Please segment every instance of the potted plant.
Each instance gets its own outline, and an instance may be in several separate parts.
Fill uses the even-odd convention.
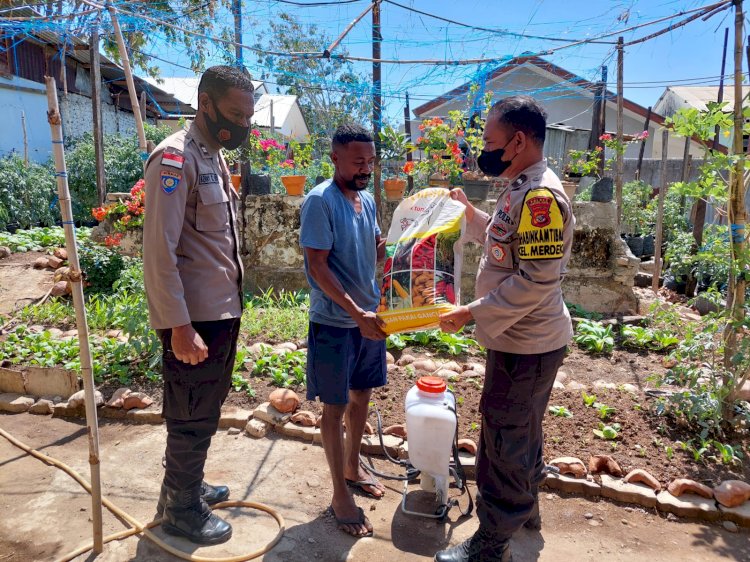
[[[387,175],[383,183],[387,201],[397,201],[403,198],[407,182],[401,176],[402,171],[399,165],[400,161],[413,149],[412,145],[408,142],[405,134],[399,132],[392,127],[386,126],[379,134],[379,138],[381,145],[381,156],[382,160],[385,164],[383,170]]]
[[[281,175],[280,179],[285,188],[288,196],[303,196],[307,177],[305,174],[299,173],[309,167],[312,159],[312,152],[313,146],[311,142],[304,145],[293,139],[289,144],[287,151],[287,157],[284,161],[280,163],[280,167],[286,172],[292,172]]]
[[[462,170],[463,158],[463,153],[459,146],[459,139],[463,133],[459,126],[462,118],[461,111],[452,111],[449,115],[450,124],[439,117],[424,120],[419,126],[421,136],[416,139],[415,147],[422,151],[425,158],[416,163],[415,169],[428,177],[428,185],[436,187],[448,187],[459,182]]]
[[[570,150],[568,153],[568,162],[564,169],[564,175],[563,186],[570,200],[576,195],[575,194],[583,192],[597,181],[599,168],[601,161],[603,149],[597,146],[592,150]]]

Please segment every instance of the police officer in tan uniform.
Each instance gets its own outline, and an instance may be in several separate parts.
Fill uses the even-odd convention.
[[[485,174],[505,178],[510,182],[498,199],[493,216],[474,208],[458,188],[451,195],[466,204],[467,238],[484,246],[476,283],[476,300],[441,317],[441,329],[453,333],[472,320],[476,322],[477,339],[488,351],[486,375],[480,405],[482,428],[477,463],[477,476],[479,529],[471,538],[452,548],[436,553],[437,562],[508,562],[512,559],[509,544],[510,536],[523,526],[539,530],[541,526],[537,496],[544,469],[542,422],[556,374],[572,334],[571,319],[562,297],[561,284],[570,255],[575,222],[570,203],[557,176],[547,168],[543,155],[547,113],[529,96],[513,96],[496,103],[489,112],[484,133],[485,148],[477,162]]]
[[[167,533],[185,537],[197,544],[218,544],[231,538],[232,526],[210,511],[208,505],[227,500],[230,491],[224,486],[212,486],[203,481],[203,471],[210,442],[217,429],[221,406],[229,391],[242,312],[242,263],[240,258],[236,211],[238,196],[231,185],[227,165],[220,152],[221,148],[234,149],[247,139],[254,109],[252,84],[249,77],[239,69],[215,65],[204,72],[199,85],[199,107],[195,120],[183,130],[170,136],[157,147],[148,160],[145,173],[144,276],[151,323],[162,341],[164,386],[163,411],[167,426],[165,474],[157,510],[163,517],[162,527]]]

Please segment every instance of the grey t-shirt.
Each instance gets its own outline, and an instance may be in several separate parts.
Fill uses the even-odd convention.
[[[301,211],[300,243],[303,247],[321,250],[329,250],[328,262],[329,268],[355,303],[365,311],[375,311],[379,301],[379,289],[375,277],[377,257],[376,238],[381,232],[377,222],[375,202],[371,195],[365,191],[360,192],[362,212],[357,213],[351,203],[331,179],[317,186],[306,195]],[[310,297],[310,319],[314,322],[339,327],[357,327],[348,313],[325,294],[310,275],[308,262],[305,256],[305,271],[312,290]]]

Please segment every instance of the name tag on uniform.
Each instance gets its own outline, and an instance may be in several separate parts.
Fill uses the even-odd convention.
[[[210,184],[214,184],[219,182],[218,175],[215,173],[208,173],[206,174],[200,174],[198,184],[201,185]]]

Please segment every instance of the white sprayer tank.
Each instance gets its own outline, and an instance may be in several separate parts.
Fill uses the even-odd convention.
[[[456,429],[455,398],[452,393],[446,392],[445,379],[427,376],[420,378],[408,392],[405,399],[406,421],[410,464],[422,472],[422,488],[436,492],[440,503],[444,503],[447,498],[447,492],[449,472],[449,465]]]

